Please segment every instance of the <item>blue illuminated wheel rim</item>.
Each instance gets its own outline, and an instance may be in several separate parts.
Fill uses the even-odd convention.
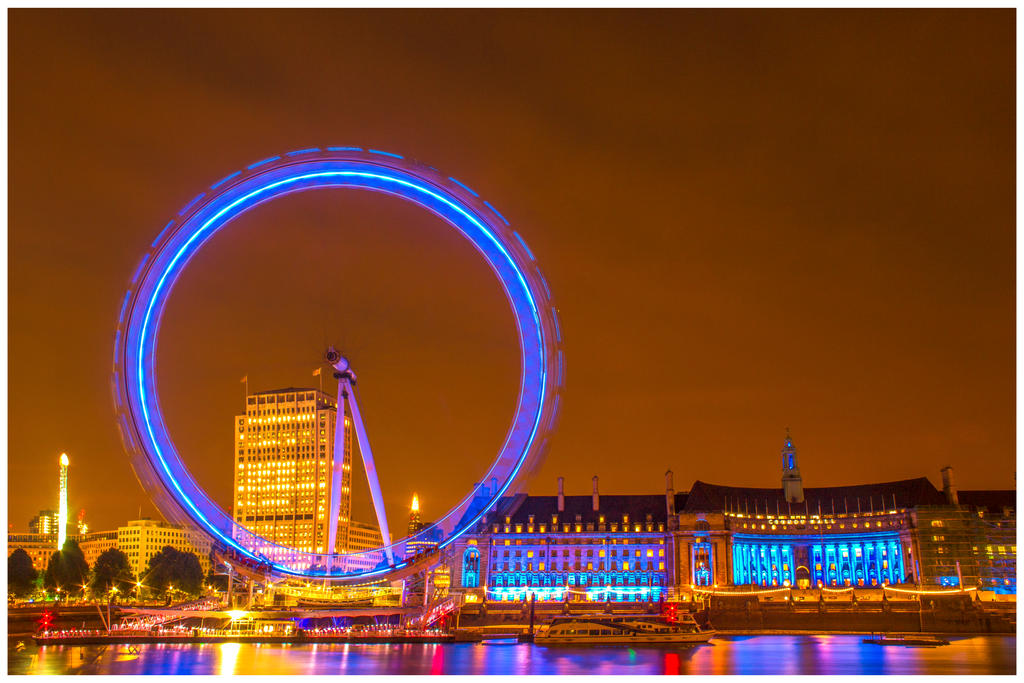
[[[262,160],[224,178],[190,201],[162,230],[136,270],[121,308],[114,348],[113,392],[122,439],[139,480],[167,519],[189,525],[207,536],[233,560],[279,578],[326,579],[336,583],[357,583],[387,578],[412,565],[405,547],[411,541],[429,541],[444,548],[481,521],[487,511],[535,468],[546,449],[549,435],[557,419],[564,369],[560,329],[548,286],[524,240],[498,211],[465,184],[395,154],[349,147],[309,148]],[[421,531],[388,547],[349,555],[307,553],[274,544],[244,529],[210,499],[184,466],[165,425],[156,388],[155,359],[160,321],[173,286],[190,259],[218,230],[255,206],[295,192],[326,188],[360,189],[391,194],[433,212],[471,241],[497,276],[513,311],[521,349],[521,380],[515,413],[503,446],[478,485],[442,518]]]

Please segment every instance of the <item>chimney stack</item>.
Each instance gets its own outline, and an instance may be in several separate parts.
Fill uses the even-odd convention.
[[[557,508],[558,512],[564,512],[564,477],[558,477],[558,489]]]
[[[592,507],[595,512],[599,510],[598,476],[597,478],[596,474],[592,479]]]
[[[958,499],[957,490],[953,481],[953,469],[951,466],[947,466],[941,469],[943,488],[943,492],[949,505],[958,505]]]
[[[675,494],[673,480],[673,472],[669,470],[665,473],[666,489],[666,499],[667,515],[670,520],[675,517],[676,512],[675,507]]]

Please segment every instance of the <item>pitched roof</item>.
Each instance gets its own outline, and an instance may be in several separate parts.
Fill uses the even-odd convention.
[[[945,497],[924,477],[883,483],[833,487],[804,488],[806,509],[839,512],[888,508],[894,504],[898,507],[911,507],[919,505],[945,505]],[[791,508],[784,498],[781,488],[751,488],[724,486],[707,483],[697,480],[691,489],[686,502],[685,511],[689,512],[723,510],[740,510],[751,513],[787,513]],[[804,508],[805,504],[799,504],[798,508]]]
[[[1016,490],[960,490],[958,494],[958,500],[961,505],[969,505],[986,509],[991,512],[1001,512],[1003,508],[1016,509]]]
[[[597,522],[602,514],[608,521],[617,521],[627,513],[632,521],[644,522],[649,514],[654,523],[665,523],[667,519],[666,499],[664,494],[635,495],[619,495],[599,494],[599,510],[593,511],[592,496],[588,495],[564,496],[564,510],[559,513],[557,505],[558,496],[529,496],[513,511],[501,511],[490,518],[496,521],[504,519],[506,515],[510,516],[513,523],[527,523],[532,514],[537,522],[550,522],[551,516],[557,514],[561,522],[574,523],[578,518],[582,523]]]

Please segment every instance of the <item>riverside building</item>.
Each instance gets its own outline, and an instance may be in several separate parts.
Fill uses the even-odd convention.
[[[112,530],[108,531],[88,532],[80,534],[75,538],[78,542],[83,553],[85,559],[89,566],[93,567],[101,554],[109,549],[119,549],[118,534],[118,530]]]
[[[199,534],[184,527],[150,519],[141,519],[128,522],[125,526],[118,527],[116,534],[116,547],[127,556],[132,571],[139,580],[144,580],[150,558],[159,553],[164,547],[169,546],[183,552],[191,552],[196,555],[204,575],[210,570],[209,556],[211,548],[209,541]]]
[[[350,520],[348,527],[348,539],[346,552],[353,553],[380,548],[383,544],[383,539],[378,527],[374,525],[368,524],[354,520]]]
[[[125,553],[135,575],[141,578],[145,573],[150,558],[167,545],[182,551],[196,554],[205,574],[209,569],[210,543],[201,536],[182,527],[151,519],[142,519],[129,522],[115,530],[91,532],[72,535],[68,538],[78,544],[88,565],[92,567],[103,552],[109,549],[118,549]],[[45,571],[51,557],[55,553],[54,536],[45,533],[8,533],[8,555],[20,548],[27,552],[36,570]]]
[[[33,532],[26,533],[22,532],[8,532],[8,556],[18,549],[23,549],[29,556],[36,571],[45,571],[50,558],[56,550],[55,536],[50,534],[41,534]]]
[[[515,496],[503,498],[472,532],[454,543],[448,559],[453,586],[479,600],[520,600],[535,594],[540,601],[648,601],[682,591],[727,587],[858,587],[907,586],[975,588],[1003,593],[1016,593],[1015,491],[956,491],[951,468],[942,469],[943,491],[936,489],[927,478],[839,487],[804,488],[793,442],[788,433],[781,453],[782,477],[779,488],[732,487],[695,481],[687,492],[675,492],[672,471],[666,473],[665,494],[617,496],[599,495],[596,476],[590,496],[565,496],[560,477],[557,496]]]
[[[671,539],[667,531],[667,509],[662,495],[599,495],[598,478],[594,476],[591,496],[564,496],[563,479],[558,480],[558,496],[528,496],[524,494],[504,498],[477,528],[477,532],[456,543],[450,570],[452,586],[468,589],[479,598],[501,601],[520,600],[534,593],[540,601],[621,601],[660,600],[671,585],[672,573]]]

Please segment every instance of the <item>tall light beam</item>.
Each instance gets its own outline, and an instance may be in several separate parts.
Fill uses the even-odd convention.
[[[60,457],[59,492],[58,535],[57,549],[61,550],[67,539],[68,509],[68,500],[67,496],[68,482],[68,471],[69,459],[66,453],[62,453]]]

